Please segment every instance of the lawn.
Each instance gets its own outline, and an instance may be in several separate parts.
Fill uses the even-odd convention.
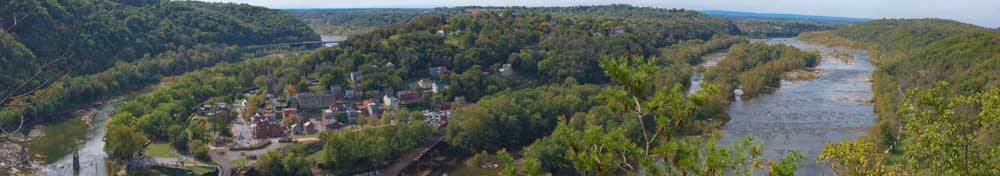
[[[192,167],[192,171],[196,173],[197,174],[203,174],[210,173],[216,171],[216,169],[211,167],[197,166],[196,167]]]
[[[322,156],[323,156],[322,152],[317,151],[312,154],[308,155],[306,158],[306,160],[314,163],[317,162],[321,161],[323,159]]]
[[[314,134],[300,135],[294,135],[290,137],[294,139],[307,138],[317,138],[319,137],[319,133]]]
[[[155,143],[149,145],[144,152],[146,155],[154,157],[165,158],[172,158],[179,157],[179,155],[174,152],[174,150],[170,144],[166,143]]]

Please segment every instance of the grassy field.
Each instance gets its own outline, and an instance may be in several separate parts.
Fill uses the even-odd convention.
[[[149,145],[144,152],[147,156],[157,157],[164,158],[170,158],[179,157],[179,155],[174,152],[174,150],[170,144],[166,143],[155,143]]]
[[[193,167],[192,170],[194,172],[197,174],[204,174],[216,171],[216,169],[211,167],[195,166],[197,167]]]
[[[295,139],[306,138],[317,138],[319,137],[319,133],[314,134],[300,135],[294,135],[289,138],[291,138]]]
[[[321,160],[323,155],[322,154],[321,152],[316,152],[306,157],[306,160],[310,162],[317,162]]]

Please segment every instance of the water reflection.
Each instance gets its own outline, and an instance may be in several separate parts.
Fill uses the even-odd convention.
[[[76,174],[73,169],[72,154],[73,151],[61,151],[60,153],[64,152],[68,153],[56,161],[46,165],[39,171],[38,175],[108,175],[104,160],[107,156],[103,149],[105,143],[103,138],[107,130],[103,127],[104,123],[109,117],[116,107],[124,102],[124,100],[116,100],[100,105],[93,110],[92,116],[93,120],[88,127],[88,132],[83,140],[83,142],[78,149],[79,154],[80,170]],[[88,124],[79,124],[83,126]]]

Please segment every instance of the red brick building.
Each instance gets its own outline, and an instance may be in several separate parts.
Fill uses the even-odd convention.
[[[421,94],[417,92],[410,90],[404,90],[406,91],[401,91],[397,92],[397,97],[399,101],[400,102],[398,103],[403,105],[417,103],[421,101]]]
[[[253,138],[258,139],[263,139],[281,137],[285,137],[285,129],[282,125],[281,120],[272,114],[266,114],[262,116],[255,115],[252,119],[251,130],[253,134]]]

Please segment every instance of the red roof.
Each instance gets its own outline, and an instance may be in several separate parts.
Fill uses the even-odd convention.
[[[401,91],[397,92],[397,97],[401,104],[407,104],[414,103],[420,100],[421,96],[420,94],[414,91],[410,90],[404,90],[406,91]]]

